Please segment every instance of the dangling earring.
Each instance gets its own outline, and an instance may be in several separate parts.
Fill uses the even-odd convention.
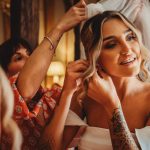
[[[105,70],[101,63],[97,63],[96,65],[97,69],[99,69],[105,72]]]

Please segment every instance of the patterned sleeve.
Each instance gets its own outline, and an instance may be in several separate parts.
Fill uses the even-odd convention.
[[[44,113],[44,117],[46,121],[50,120],[53,114],[54,110],[56,106],[59,102],[60,97],[62,88],[59,85],[55,84],[51,89],[43,88],[41,88],[41,89],[43,93],[41,100],[42,100]]]
[[[13,77],[12,77],[9,79],[11,84],[14,95],[14,114],[13,116],[20,128],[21,129],[24,141],[23,142],[22,149],[38,149],[38,142],[45,126],[51,119],[55,109],[56,105],[59,101],[60,96],[61,92],[61,87],[59,86],[55,86],[51,89],[45,89],[41,87],[39,89],[36,95],[30,100],[26,101],[20,94],[16,86],[17,76]]]
[[[19,119],[23,118],[27,119],[36,118],[40,112],[42,106],[45,121],[49,120],[51,117],[53,113],[53,111],[56,105],[59,101],[61,92],[61,87],[58,85],[53,86],[53,88],[49,89],[40,87],[37,93],[33,99],[27,104],[25,99],[23,99],[18,90],[16,86],[16,84],[17,76],[10,78],[10,83],[11,83],[14,94],[15,103],[14,116],[15,119]]]

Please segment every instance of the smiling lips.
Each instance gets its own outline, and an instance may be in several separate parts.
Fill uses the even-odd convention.
[[[132,63],[136,60],[136,57],[131,57],[126,59],[122,61],[121,61],[120,65],[128,65]]]

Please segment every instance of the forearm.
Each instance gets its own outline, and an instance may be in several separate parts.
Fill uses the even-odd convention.
[[[19,91],[23,98],[31,99],[33,97],[40,85],[46,74],[48,68],[52,59],[54,52],[61,37],[63,33],[68,31],[69,30],[74,27],[82,21],[86,19],[87,19],[86,10],[86,5],[84,1],[82,1],[84,0],[80,1],[75,5],[70,8],[62,17],[53,29],[47,36],[49,38],[44,38],[44,39],[40,45],[34,50],[33,54],[32,54],[23,68],[18,78],[17,85]]]
[[[121,106],[117,108],[114,108],[111,118],[111,119],[108,120],[110,132],[112,144],[114,150],[138,150],[138,147],[135,142],[132,136],[125,120],[124,115],[122,111]]]
[[[50,43],[47,39],[43,39],[43,40],[41,43],[34,51],[27,61],[25,65],[19,75],[17,83],[18,90],[19,90],[21,95],[25,98],[29,99],[32,98],[38,89],[41,83],[45,76],[49,66],[52,60],[53,55],[59,41],[62,35],[62,31],[57,27],[56,27],[48,34],[47,35],[52,41],[54,45],[54,48],[52,48]]]
[[[59,105],[57,107],[54,113],[53,119],[51,121],[47,126],[45,129],[43,136],[43,138],[41,140],[41,145],[46,145],[52,148],[52,150],[62,150],[63,148],[63,135],[65,124],[66,119],[69,111],[71,100],[73,93],[68,91],[66,91],[62,93]]]

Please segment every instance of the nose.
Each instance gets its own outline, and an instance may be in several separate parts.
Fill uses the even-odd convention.
[[[131,47],[127,41],[122,41],[121,43],[121,47],[120,54],[125,55],[129,54],[131,50]]]
[[[29,55],[26,55],[25,58],[28,59],[29,57]]]

